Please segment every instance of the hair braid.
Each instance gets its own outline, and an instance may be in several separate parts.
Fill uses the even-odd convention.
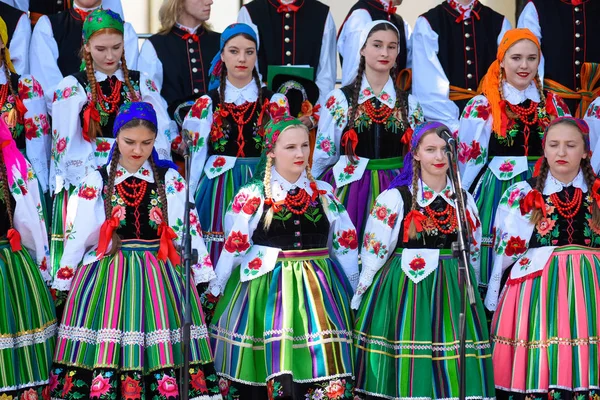
[[[225,91],[226,87],[227,71],[226,66],[224,62],[222,62],[220,77],[219,87],[218,91],[219,95],[219,109],[222,110],[224,109],[225,99]],[[221,128],[223,131],[227,129],[229,124],[226,118],[222,118],[222,124]]]
[[[169,224],[168,219],[168,207],[165,189],[165,183],[163,178],[159,176],[159,172],[153,157],[149,157],[149,161],[154,177],[155,181],[157,185],[157,189],[159,197],[161,204],[160,208],[163,215],[163,220],[167,225]]]
[[[544,158],[541,165],[539,175],[538,175],[534,190],[536,190],[540,193],[543,193],[544,188],[546,180],[549,170],[549,165],[546,159]],[[530,222],[534,224],[534,225],[541,221],[543,217],[543,210],[540,209],[534,206],[532,210],[530,218]]]
[[[112,217],[112,197],[115,191],[115,184],[114,184],[120,156],[120,151],[118,145],[115,143],[114,149],[109,167],[108,178],[104,200],[105,214],[106,221]],[[112,246],[108,255],[114,255],[121,248],[121,240],[115,229],[112,236]]]
[[[349,104],[347,130],[354,129],[355,125],[355,119],[357,114],[358,106],[358,99],[362,83],[365,66],[365,57],[361,56],[358,69],[357,75],[352,85],[352,93],[351,98]],[[355,156],[351,141],[347,141],[345,148],[345,153],[348,157],[353,163],[355,160]]]
[[[90,52],[88,52],[83,49],[83,57],[85,64],[86,73],[89,87],[91,92],[91,102],[88,102],[88,108],[93,104],[97,104],[98,100],[97,86],[97,82],[95,76],[93,65],[93,60]],[[99,136],[102,134],[100,124],[96,121],[90,117],[89,125],[89,129],[87,134],[91,141],[95,140],[97,136]]]
[[[540,103],[539,101],[540,106],[544,107],[546,103],[546,97],[543,88],[543,86],[540,79],[539,74],[536,73],[536,75],[534,79],[534,81],[540,97]]]
[[[420,162],[417,160],[413,160],[413,174],[411,188],[412,201],[411,204],[411,211],[416,210],[417,208],[418,187],[418,183],[420,172]],[[416,226],[414,221],[411,221],[409,228],[409,239],[416,239],[417,235],[417,231]]]
[[[123,73],[125,83],[127,87],[131,97],[131,101],[136,102],[140,100],[138,95],[130,81],[129,72],[126,61],[125,56],[125,52],[123,52],[121,58],[121,69]]]
[[[272,199],[271,183],[271,179],[272,157],[267,157],[266,161],[265,172],[263,182],[264,187],[265,199]],[[264,228],[266,232],[269,228],[272,221],[274,212],[272,207],[270,207],[265,216],[264,223]]]
[[[580,166],[588,188],[588,192],[591,192],[594,184],[597,178],[597,176],[592,167],[589,157],[581,160]],[[596,201],[593,201],[591,206],[592,210],[592,217],[591,222],[596,230],[600,228],[600,209]]]
[[[312,174],[310,166],[307,163],[306,170],[306,175],[309,181],[316,184],[318,183]],[[324,209],[328,208],[329,204],[329,199],[327,198],[327,194],[321,194],[320,197],[322,204],[322,205]]]
[[[2,157],[0,157],[0,185],[2,188],[2,194],[1,194],[5,201],[5,205],[9,220],[10,227],[14,229],[13,212],[11,201],[11,195],[9,189],[8,176],[7,172],[7,168]]]

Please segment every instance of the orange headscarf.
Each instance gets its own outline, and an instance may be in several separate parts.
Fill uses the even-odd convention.
[[[529,29],[523,28],[507,30],[498,47],[496,60],[490,66],[486,74],[483,78],[481,86],[483,95],[487,98],[491,108],[492,121],[493,125],[493,131],[502,136],[506,135],[506,121],[502,122],[507,118],[504,111],[504,101],[502,101],[500,94],[501,87],[500,76],[501,64],[508,49],[513,46],[516,42],[526,39],[531,41],[537,46],[539,54],[541,54],[540,44],[538,39]]]

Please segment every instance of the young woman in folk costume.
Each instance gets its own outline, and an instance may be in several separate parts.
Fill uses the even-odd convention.
[[[283,95],[275,94],[263,88],[258,73],[255,68],[258,47],[258,43],[255,31],[246,24],[237,23],[231,25],[221,34],[220,49],[211,63],[209,93],[197,100],[184,121],[182,130],[193,139],[192,152],[192,170],[190,174],[190,187],[195,196],[196,205],[201,219],[201,223],[205,230],[204,234],[212,259],[216,264],[222,248],[224,239],[223,219],[228,205],[239,188],[249,181],[257,164],[263,148],[264,125],[269,119],[269,103],[272,102],[275,109],[287,110],[287,101]]]
[[[511,185],[532,176],[534,164],[542,154],[541,141],[545,128],[553,118],[569,114],[569,110],[560,97],[550,92],[543,91],[537,71],[541,53],[538,39],[527,29],[513,29],[507,31],[499,45],[496,59],[489,68],[482,82],[482,93],[469,101],[462,114],[458,133],[460,142],[458,159],[463,187],[470,190],[474,197],[480,213],[483,236],[481,255],[481,288],[487,287],[491,270],[494,215],[502,194]]]
[[[177,132],[168,116],[164,100],[156,90],[154,83],[137,72],[128,70],[123,48],[123,22],[117,14],[109,10],[97,9],[87,16],[83,24],[82,71],[64,78],[58,86],[52,108],[52,160],[50,168],[50,189],[56,194],[53,208],[51,249],[53,277],[59,264],[64,244],[65,233],[70,228],[64,225],[68,198],[86,175],[105,164],[113,142],[112,127],[119,108],[122,104],[141,100],[152,104],[158,115],[158,134],[156,148],[161,158],[169,159],[171,135]]]
[[[46,285],[51,279],[47,264],[49,253],[46,226],[40,208],[41,199],[38,184],[32,166],[25,159],[17,147],[11,132],[4,121],[0,121],[0,316],[0,399],[40,398],[49,381],[49,371],[52,361],[57,327],[52,298]]]
[[[8,39],[7,28],[5,23],[0,17],[0,115],[7,124],[19,149],[31,163],[43,193],[48,192],[48,183],[51,139],[49,135],[50,128],[44,96],[41,85],[30,75],[19,76],[15,71],[7,45]],[[42,201],[42,206],[45,212],[45,201]]]
[[[494,264],[485,304],[491,310],[496,310],[492,323],[493,352],[496,392],[499,399],[563,399],[596,398],[600,384],[597,338],[600,334],[598,305],[600,264],[600,182],[590,165],[590,144],[588,127],[584,121],[570,117],[554,119],[547,128],[543,141],[544,156],[538,177],[514,184],[504,192],[497,211],[495,223]],[[508,278],[498,300],[502,277]]]
[[[391,183],[390,187],[378,196],[367,221],[361,252],[362,270],[352,307],[358,309],[355,330],[355,337],[357,393],[367,398],[377,399],[418,398],[441,399],[458,398],[459,353],[457,344],[459,340],[459,314],[461,310],[461,295],[458,282],[458,261],[452,256],[451,243],[457,240],[457,216],[451,182],[447,175],[448,162],[445,150],[446,144],[434,131],[443,124],[430,122],[417,127],[411,141],[411,151],[405,156],[403,172]],[[469,308],[466,315],[467,383],[467,397],[474,399],[494,398],[494,388],[489,337],[482,300],[478,298],[475,306]],[[470,270],[474,280],[479,274],[479,247],[481,232],[477,209],[472,196],[465,191],[468,223],[471,235]]]
[[[183,300],[184,277],[179,255],[174,245],[181,240],[183,215],[186,199],[185,182],[169,161],[160,160],[154,147],[157,134],[157,117],[150,103],[132,102],[121,106],[113,127],[115,139],[108,164],[84,178],[69,205],[68,221],[72,226],[53,287],[63,291],[70,290],[59,330],[51,377],[51,398],[64,399],[84,398],[99,399],[129,398],[178,399],[178,370],[183,361],[180,345],[181,311]],[[189,399],[220,399],[217,377],[213,367],[210,347],[197,292],[191,294],[192,309],[190,383]],[[192,268],[194,283],[207,282],[215,276],[201,236],[196,211],[190,213],[192,245],[199,252],[199,262]]]
[[[399,173],[402,165],[402,156],[406,151],[415,125],[423,120],[422,111],[415,97],[394,86],[395,78],[395,62],[399,49],[397,28],[388,21],[372,21],[362,32],[360,43],[360,62],[354,83],[331,92],[321,113],[313,159],[313,170],[317,176],[328,170],[323,179],[335,185],[336,193],[347,209],[351,219],[361,234],[374,201],[381,191],[387,188],[392,179]]]
[[[218,303],[209,329],[215,354],[215,366],[221,378],[220,385],[225,399],[352,399],[353,369],[350,298],[358,278],[358,243],[355,229],[341,203],[335,197],[329,184],[313,179],[308,162],[310,152],[308,131],[300,120],[287,116],[270,122],[265,129],[265,150],[255,178],[238,191],[226,214],[225,225],[228,235],[216,268],[217,278],[210,283],[208,291],[211,296],[223,295]]]

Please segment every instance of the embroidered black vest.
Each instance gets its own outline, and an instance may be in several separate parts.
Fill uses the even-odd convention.
[[[422,15],[429,23],[433,31],[438,34],[438,58],[451,85],[475,91],[492,62],[496,60],[497,46],[497,40],[502,28],[504,17],[490,8],[479,3],[472,10],[470,17],[460,22],[456,22],[461,14],[450,6],[448,2],[444,2]],[[467,100],[455,102],[459,108],[461,113],[467,102]]]
[[[37,13],[47,15],[55,14],[69,9],[72,0],[29,0],[29,11],[33,13]]]
[[[404,21],[400,15],[396,14],[390,15],[383,9],[383,5],[377,0],[359,0],[350,10],[347,15],[350,16],[355,10],[363,9],[367,11],[371,17],[373,21],[380,20],[387,20],[394,24],[400,33],[399,44],[399,53],[396,62],[398,71],[406,68],[407,62],[407,42],[404,25]],[[340,54],[340,60],[343,65],[343,60]],[[340,33],[344,25],[343,23],[340,29]]]
[[[401,91],[401,97],[397,99],[395,107],[393,112],[385,122],[380,124],[372,121],[365,110],[365,106],[366,102],[359,106],[355,117],[354,128],[358,137],[358,143],[355,150],[355,154],[360,157],[365,157],[371,159],[378,159],[398,157],[403,156],[405,144],[401,141],[406,131],[410,127],[404,121],[402,116],[408,114],[408,93]],[[352,86],[346,86],[341,89],[350,105],[353,90]],[[384,105],[378,100],[373,98],[368,101],[378,109]],[[345,130],[346,131],[350,129],[351,125],[349,121]],[[401,109],[401,104],[406,104],[406,109]],[[345,154],[345,150],[342,145],[341,154]],[[351,110],[349,108],[348,115],[350,119]]]
[[[83,21],[81,17],[73,8],[61,13],[49,16],[54,38],[57,44],[59,56],[57,62],[59,68],[63,76],[72,75],[80,70],[81,62],[79,55],[80,50],[83,43],[82,39]]]
[[[272,65],[308,65],[314,68],[315,75],[318,68],[326,20],[329,12],[329,7],[316,0],[297,0],[294,5],[301,6],[297,12],[290,12],[278,13],[277,9],[281,4],[276,0],[253,0],[245,6],[254,24],[258,27],[260,43],[260,48],[258,53],[260,70],[263,79],[267,79],[267,66]]]
[[[119,108],[123,103],[132,101],[127,87],[124,82],[122,82],[120,99],[115,108],[114,112],[108,113],[100,108],[100,98],[98,98],[98,108],[100,116],[100,124],[102,133],[101,137],[113,138],[112,128]],[[91,96],[91,90],[87,76],[84,70],[73,75],[84,88],[88,94],[88,96]],[[140,71],[129,70],[129,78],[131,83],[139,98]],[[115,83],[109,78],[99,83],[103,93],[106,96],[110,96],[112,92],[112,88]],[[83,107],[80,113],[81,120],[83,120],[83,114],[86,109],[87,105]],[[105,108],[108,110],[110,106],[109,104],[104,104]],[[115,76],[113,80],[117,80]]]
[[[166,34],[155,34],[149,38],[163,67],[163,83],[161,91],[162,97],[166,100],[169,107],[170,115],[174,115],[175,109],[183,102],[187,100],[194,100],[207,93],[209,80],[208,72],[212,60],[220,47],[220,33],[208,31],[201,27],[195,32],[200,41],[196,42],[190,38],[186,40],[181,39],[187,32],[175,26]]]
[[[238,124],[230,113],[227,117],[220,118],[222,122],[219,127],[216,118],[209,136],[209,154],[215,154],[229,156],[237,156],[240,149],[241,139],[239,136]],[[244,115],[244,120],[248,119],[248,123],[243,126],[242,132],[243,144],[242,148],[244,153],[243,157],[260,157],[263,149],[263,139],[259,131],[263,128],[257,125],[264,104],[258,104],[254,107],[255,101]],[[214,89],[207,94],[212,98],[213,108],[213,112],[215,116],[219,114],[220,100],[218,90]],[[263,102],[272,97],[273,93],[263,88],[262,94]],[[267,116],[263,115],[263,126]],[[252,111],[252,117],[249,116]]]

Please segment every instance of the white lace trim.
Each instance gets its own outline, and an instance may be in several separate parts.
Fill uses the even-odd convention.
[[[39,386],[46,385],[49,383],[49,379],[44,381],[36,381],[18,385],[14,386],[10,386],[0,387],[0,395],[4,392],[15,391]]]
[[[497,385],[494,387],[501,390],[513,392],[526,394],[531,393],[540,394],[544,394],[553,389],[559,389],[573,392],[578,391],[582,391],[595,390],[600,389],[600,386],[592,385],[588,387],[579,387],[575,388],[557,385],[549,385],[548,389],[533,389],[521,390],[512,388],[508,388]]]
[[[352,332],[345,330],[332,330],[320,331],[315,333],[298,336],[292,336],[293,332],[293,328],[287,328],[280,330],[270,330],[264,332],[264,336],[272,336],[267,338],[258,338],[233,332],[217,326],[211,325],[210,327],[211,331],[216,332],[220,335],[222,335],[226,338],[236,338],[251,341],[257,343],[261,343],[270,342],[280,338],[283,339],[289,339],[295,341],[302,341],[314,339],[320,339],[326,341],[334,339],[335,336],[337,336],[341,339],[345,338],[350,339],[352,338]],[[322,337],[328,335],[334,337],[326,338]]]
[[[373,392],[366,391],[358,388],[353,389],[357,392],[389,400],[433,400],[433,398],[429,397],[395,397]],[[469,400],[494,400],[497,398],[494,397],[470,396],[469,396],[464,399]],[[458,400],[458,397],[451,397],[449,398],[436,398],[435,400]]]
[[[146,333],[137,331],[122,332],[122,330],[110,329],[102,329],[97,331],[86,328],[61,325],[58,331],[58,338],[61,339],[94,344],[109,343],[119,343],[124,346],[139,346],[150,347],[158,344],[167,343],[175,344],[181,342],[181,329],[169,330],[159,330]],[[207,329],[205,325],[199,326],[192,325],[191,330],[191,339],[208,339]]]
[[[46,342],[47,340],[55,335],[57,330],[57,324],[53,323],[44,329],[36,332],[19,335],[15,335],[10,337],[0,337],[0,350],[25,347]]]
[[[337,379],[344,378],[348,378],[355,379],[351,373],[345,374],[340,374],[310,379],[301,380],[293,378],[293,371],[280,371],[280,372],[267,376],[266,379],[267,381],[276,377],[283,375],[292,375],[292,381],[295,383],[306,383],[319,382]],[[263,387],[267,386],[266,381],[265,383],[257,382],[253,382],[239,379],[231,376],[225,373],[217,372],[218,376],[229,380],[235,382],[251,386]]]
[[[402,350],[406,349],[411,350],[430,350],[433,352],[439,352],[458,351],[461,344],[457,343],[445,346],[434,346],[431,344],[392,344],[384,340],[378,339],[369,339],[362,334],[358,334],[354,333],[354,339],[358,342],[362,342],[368,344],[375,344],[389,349],[398,350]],[[465,344],[466,348],[480,351],[492,348],[489,342],[482,342],[474,343],[470,342]]]

